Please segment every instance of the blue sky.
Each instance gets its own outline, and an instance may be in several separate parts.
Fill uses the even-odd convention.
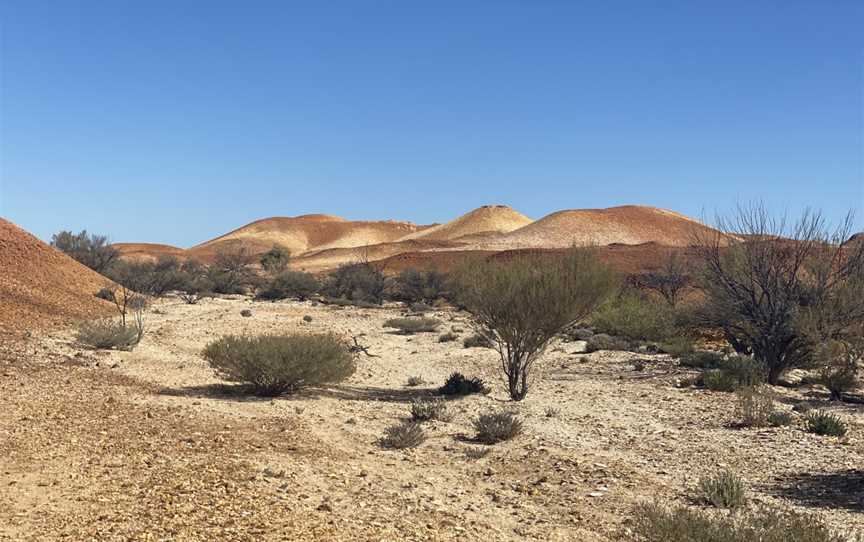
[[[388,2],[145,1],[1,1],[0,6],[0,214],[45,239],[61,228],[109,233],[114,241],[147,241],[189,246],[259,218],[322,212],[358,219],[394,218],[424,223],[447,220],[485,203],[507,203],[535,219],[557,210],[635,203],[659,206],[699,217],[757,197],[792,214],[811,204],[837,219],[852,207],[864,225],[864,1],[488,2],[484,1]]]

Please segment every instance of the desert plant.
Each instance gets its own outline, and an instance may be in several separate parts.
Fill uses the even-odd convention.
[[[302,318],[302,320],[306,323],[310,323],[313,321],[313,317],[309,315],[304,315]]]
[[[694,280],[690,268],[676,252],[668,252],[661,267],[647,271],[635,277],[634,281],[637,286],[643,289],[654,292],[662,297],[670,307],[675,308]]]
[[[240,311],[240,315],[243,317],[251,317],[253,314],[251,310],[247,309],[244,309]]]
[[[626,351],[630,349],[630,345],[629,342],[622,338],[614,337],[604,333],[597,333],[588,338],[586,342],[586,352],[589,353],[602,350],[617,351]]]
[[[51,245],[55,248],[63,252],[77,261],[99,273],[103,274],[119,259],[120,253],[109,242],[107,236],[92,234],[88,234],[86,230],[82,230],[79,234],[75,234],[70,231],[62,231],[52,236]]]
[[[476,377],[469,379],[459,372],[454,372],[448,378],[443,386],[437,392],[442,395],[450,395],[461,396],[473,394],[485,394],[489,392],[488,388],[482,380]]]
[[[95,295],[97,298],[113,302],[114,296],[112,289],[107,287],[102,287]]]
[[[763,427],[770,425],[769,420],[775,409],[775,397],[772,391],[766,386],[751,386],[742,388],[737,391],[738,402],[736,411],[742,425],[748,427]]]
[[[116,322],[110,319],[83,322],[78,326],[76,337],[79,343],[95,349],[107,349],[130,350],[139,343],[144,334],[143,319],[138,326],[138,320],[135,325],[125,325],[118,321]]]
[[[744,505],[746,501],[744,485],[740,478],[731,471],[725,470],[710,476],[703,477],[699,481],[699,486],[700,497],[706,502],[718,508],[738,508]]]
[[[404,449],[417,447],[425,441],[426,436],[420,424],[413,421],[405,421],[386,428],[384,436],[380,438],[378,442],[381,447],[393,449]]]
[[[421,332],[433,332],[437,330],[441,323],[439,320],[432,318],[425,318],[408,317],[404,318],[399,318],[389,319],[384,323],[384,327],[393,328],[397,329],[402,334],[408,335]]]
[[[213,369],[226,380],[249,384],[255,394],[265,396],[273,396],[295,391],[305,386],[312,386],[344,380],[354,372],[354,357],[349,351],[348,345],[340,338],[332,334],[287,334],[281,335],[242,336],[228,335],[208,344],[204,350],[203,355]]]
[[[485,457],[490,453],[492,449],[487,447],[472,447],[470,448],[465,448],[463,452],[466,458],[473,460],[477,460],[481,459]]]
[[[445,401],[439,398],[432,398],[428,399],[419,399],[412,402],[410,409],[412,420],[420,422],[432,420],[443,421],[449,421],[451,417]]]
[[[684,354],[680,359],[679,364],[684,367],[703,369],[717,369],[723,364],[725,357],[722,353],[711,351],[692,351],[694,352]]]
[[[512,412],[506,411],[502,412],[482,414],[474,420],[473,425],[476,433],[475,438],[477,441],[485,444],[493,444],[509,440],[521,434],[523,427],[521,420]]]
[[[414,313],[420,314],[432,311],[433,307],[425,303],[419,302],[409,304],[409,310]]]
[[[393,280],[394,284],[391,295],[394,299],[408,303],[430,303],[446,294],[446,277],[435,270],[423,271],[410,268],[404,270]]]
[[[760,508],[731,515],[723,515],[694,510],[683,506],[671,509],[655,503],[638,504],[633,514],[634,521],[633,528],[640,541],[647,542],[851,542],[844,534],[832,531],[816,517],[795,512],[773,508]]]
[[[768,417],[767,421],[769,426],[774,427],[778,427],[791,425],[793,421],[792,415],[786,411],[774,410]]]
[[[835,338],[824,342],[816,348],[815,360],[821,366],[820,377],[820,382],[829,390],[832,400],[842,400],[845,394],[857,388],[859,368],[864,359],[864,321],[860,325],[851,327],[844,333],[840,334]]]
[[[662,341],[676,335],[674,315],[671,308],[667,305],[630,292],[617,297],[601,305],[591,317],[591,321],[596,331],[610,335],[638,341]]]
[[[419,386],[425,383],[424,379],[422,377],[418,376],[411,376],[407,379],[406,384],[406,386],[410,387],[414,387]]]
[[[466,348],[493,348],[494,346],[492,342],[484,335],[478,333],[469,336],[463,339],[463,346]]]
[[[806,414],[804,420],[806,430],[815,434],[827,436],[844,436],[848,430],[846,423],[838,416],[831,413],[820,411],[811,411]]]
[[[188,260],[181,265],[178,276],[177,285],[178,294],[181,299],[188,304],[196,304],[202,299],[211,295],[214,286],[208,277],[206,267],[194,260]]]
[[[443,334],[439,336],[438,341],[439,343],[452,342],[457,340],[458,339],[458,335],[454,333],[450,332]]]
[[[454,282],[457,300],[472,313],[474,328],[493,342],[500,356],[503,372],[506,377],[510,396],[513,400],[520,401],[527,395],[532,377],[532,368],[551,340],[563,330],[586,317],[614,290],[615,282],[612,272],[600,263],[592,249],[574,247],[562,255],[550,256],[540,266],[535,259],[520,255],[512,259],[491,259],[469,263],[457,271]]]
[[[717,369],[709,370],[703,374],[703,382],[706,388],[716,391],[735,391],[741,388],[757,385],[765,381],[765,377],[762,366],[751,358],[743,356],[733,356],[728,358],[724,358]]]
[[[259,299],[275,300],[280,299],[293,298],[301,301],[305,301],[320,290],[320,284],[315,275],[306,272],[298,271],[285,271],[275,277],[256,294]]]
[[[290,251],[279,245],[274,245],[271,249],[261,255],[259,259],[259,263],[266,272],[272,274],[277,274],[283,272],[287,268],[290,258]]]
[[[330,274],[323,288],[324,293],[331,298],[341,298],[356,302],[360,301],[380,305],[383,299],[386,281],[383,273],[369,262],[361,261],[361,262],[342,265]]]
[[[694,244],[705,267],[700,282],[705,295],[705,302],[700,317],[703,324],[719,328],[737,353],[753,356],[764,367],[768,382],[774,385],[786,370],[812,363],[815,345],[840,333],[849,326],[864,321],[864,304],[851,300],[864,298],[864,244],[844,244],[852,225],[851,215],[837,230],[830,231],[822,214],[807,211],[790,229],[785,219],[774,219],[762,204],[740,206],[731,218],[717,218],[719,235],[707,234],[694,238]]]
[[[214,292],[222,294],[243,294],[250,288],[255,286],[258,281],[257,277],[252,267],[255,258],[246,246],[241,243],[221,248],[216,254],[213,263],[208,269],[208,278],[212,283]]]
[[[683,357],[691,355],[695,352],[695,348],[693,339],[685,335],[680,335],[673,337],[667,338],[658,345],[661,352],[668,354],[674,358],[682,359]]]

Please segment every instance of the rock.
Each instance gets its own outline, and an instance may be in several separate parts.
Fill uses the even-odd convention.
[[[778,384],[785,387],[794,388],[803,384],[807,375],[806,372],[800,369],[793,369],[788,371],[778,379]]]
[[[586,353],[588,350],[588,342],[585,340],[578,340],[571,343],[575,349],[571,352],[575,354],[582,353]]]

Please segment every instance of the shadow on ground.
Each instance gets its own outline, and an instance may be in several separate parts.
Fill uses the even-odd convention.
[[[157,394],[175,397],[206,398],[230,401],[247,402],[264,402],[276,399],[283,400],[319,398],[329,398],[359,401],[379,401],[395,403],[409,403],[414,400],[436,396],[436,389],[422,388],[399,389],[361,386],[338,386],[330,388],[306,388],[292,394],[284,394],[277,396],[256,396],[248,385],[238,384],[210,384],[212,385],[188,386],[177,388],[162,388]]]
[[[864,512],[864,470],[853,469],[844,471],[828,473],[799,473],[788,476],[775,485],[765,488],[770,492],[790,500],[800,505],[824,508],[837,508],[849,510],[855,512]]]

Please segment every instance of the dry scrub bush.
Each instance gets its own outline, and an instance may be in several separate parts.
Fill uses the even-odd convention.
[[[404,318],[397,318],[389,319],[384,323],[384,327],[397,329],[402,334],[408,335],[423,332],[435,332],[441,324],[439,320],[432,318],[426,318],[406,317]]]
[[[275,396],[305,387],[341,381],[353,374],[355,368],[354,358],[345,342],[334,334],[287,334],[281,335],[240,336],[227,335],[205,346],[203,355],[213,369],[226,380],[249,384],[255,394],[263,396]]]
[[[484,394],[489,393],[489,389],[481,379],[476,377],[469,379],[459,372],[454,372],[448,378],[443,386],[437,392],[442,395],[453,396],[463,396],[473,394]]]
[[[412,421],[405,421],[389,427],[385,429],[385,435],[379,439],[378,443],[382,448],[397,449],[404,449],[417,447],[425,441],[426,437],[425,433],[419,423]]]
[[[410,387],[414,387],[419,386],[425,383],[424,379],[422,377],[418,376],[411,376],[407,379],[406,384],[406,386]]]
[[[432,398],[430,399],[419,399],[412,402],[410,409],[412,420],[420,422],[432,420],[443,421],[448,421],[452,418],[448,410],[446,402],[439,398]]]
[[[393,279],[393,284],[390,289],[390,298],[408,303],[430,303],[446,295],[446,276],[434,270],[424,271],[410,268],[402,271],[398,276]]]
[[[672,309],[665,303],[654,301],[636,293],[629,292],[608,301],[599,307],[591,318],[591,323],[597,332],[636,341],[662,341],[675,336],[677,332],[675,325],[675,316]]]
[[[260,265],[267,273],[276,274],[283,272],[287,268],[290,258],[290,251],[287,249],[279,245],[274,245],[272,248],[260,256],[259,261]]]
[[[383,301],[386,281],[381,271],[368,262],[361,262],[342,265],[330,274],[322,290],[325,295],[331,298],[344,299],[354,302],[363,302],[378,305]]]
[[[207,275],[213,286],[213,292],[223,294],[243,294],[258,283],[258,277],[252,267],[255,258],[246,246],[240,244],[222,249],[216,254],[214,262],[208,269]]]
[[[718,369],[709,370],[702,374],[702,380],[705,387],[714,391],[732,392],[742,388],[754,386],[763,383],[765,379],[763,368],[760,364],[751,358],[742,356],[734,356],[720,360]]]
[[[259,299],[272,300],[277,300],[291,298],[301,301],[306,300],[318,292],[320,288],[320,284],[316,277],[310,273],[299,271],[285,271],[275,277],[258,292],[256,297]]]
[[[746,501],[744,484],[732,471],[721,471],[711,476],[701,478],[699,482],[699,490],[700,498],[706,502],[716,507],[733,509],[738,508],[744,505]]]
[[[668,508],[658,504],[640,504],[634,512],[634,530],[641,542],[843,542],[862,541],[861,535],[851,538],[842,533],[832,531],[816,517],[772,508],[763,508],[726,515],[703,512],[684,507]]]
[[[764,427],[770,425],[771,416],[775,410],[775,396],[768,386],[752,386],[738,390],[737,395],[738,401],[736,409],[737,416],[744,427]]]
[[[845,435],[848,430],[847,426],[840,417],[827,412],[817,411],[812,411],[807,413],[804,420],[807,431],[819,435],[840,437]]]
[[[76,338],[80,343],[96,349],[107,349],[130,350],[139,343],[144,334],[143,321],[136,320],[133,325],[125,325],[121,322],[108,319],[85,322],[78,326]]]
[[[479,442],[490,445],[509,440],[521,434],[523,427],[521,420],[512,412],[505,411],[505,412],[483,414],[474,420],[473,424],[476,434],[475,438]]]
[[[493,348],[494,346],[492,342],[488,338],[481,334],[474,334],[467,337],[463,341],[463,346],[466,348]]]
[[[450,332],[449,332],[439,336],[438,341],[440,343],[452,342],[457,340],[458,339],[458,335],[454,333]]]
[[[520,256],[510,260],[493,259],[468,263],[454,274],[454,287],[457,299],[472,315],[475,329],[494,343],[500,356],[503,371],[507,379],[510,397],[518,402],[527,395],[532,378],[533,365],[552,339],[564,329],[585,318],[614,291],[616,281],[611,271],[599,262],[594,251],[588,248],[572,248],[563,255],[551,256],[539,263],[536,259]]]
[[[69,231],[62,231],[52,236],[51,245],[55,248],[63,252],[77,261],[99,273],[103,274],[119,259],[120,253],[110,244],[107,236],[92,234],[88,234],[86,230],[82,230],[79,234],[75,234]]]
[[[722,330],[726,339],[738,353],[752,356],[764,367],[768,382],[774,385],[786,370],[811,364],[817,346],[844,333],[849,327],[864,321],[864,275],[864,243],[844,244],[852,225],[851,214],[839,228],[830,230],[821,214],[808,211],[790,227],[785,220],[772,218],[763,205],[740,206],[732,218],[718,218],[717,228],[722,234],[693,238],[704,265],[700,283],[706,298],[700,316],[701,323]]]
[[[670,252],[665,258],[662,266],[645,272],[633,278],[633,283],[640,288],[658,294],[672,309],[677,306],[683,296],[692,285],[693,281],[692,270],[676,252]]]

